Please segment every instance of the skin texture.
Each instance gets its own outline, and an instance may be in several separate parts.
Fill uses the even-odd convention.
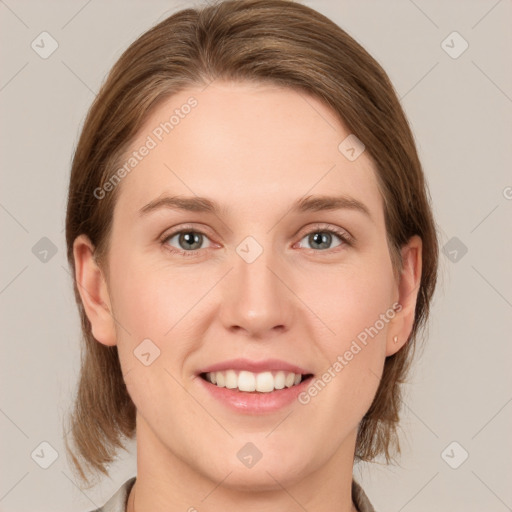
[[[194,96],[198,103],[182,120],[152,149],[120,183],[120,195],[115,210],[107,270],[99,268],[93,257],[93,246],[83,234],[74,243],[77,279],[96,340],[106,345],[117,345],[127,388],[137,408],[137,480],[128,503],[129,512],[202,510],[289,511],[355,511],[350,492],[357,427],[376,393],[385,358],[400,349],[411,331],[421,270],[421,240],[414,236],[402,251],[404,265],[399,284],[394,279],[386,236],[383,205],[372,161],[366,151],[352,163],[337,148],[349,133],[324,103],[304,94],[273,86],[215,81],[206,88],[191,88],[176,94],[157,107],[130,148],[137,150],[158,125]],[[397,301],[402,308],[308,405],[293,404],[273,414],[251,415],[233,412],[209,397],[195,373],[205,366],[240,356],[254,360],[277,358],[302,366],[319,378],[349,347],[358,334],[374,324]],[[366,204],[372,218],[352,209],[299,213],[289,211],[293,203],[304,196],[346,194]],[[218,214],[164,208],[142,216],[138,210],[163,195],[206,196],[224,207]],[[183,256],[168,249],[187,251],[188,243],[175,236],[162,243],[159,235],[170,235],[182,229],[205,233],[195,256]],[[324,250],[308,234],[338,227],[356,240],[349,246],[334,235]],[[141,363],[132,352],[147,337],[160,349],[160,355],[149,367]],[[254,262],[248,264],[235,250],[247,236],[252,236],[264,250]],[[256,465],[247,469],[236,454],[249,441],[264,455]]]

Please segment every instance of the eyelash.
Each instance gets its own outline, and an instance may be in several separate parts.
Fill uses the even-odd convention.
[[[175,236],[184,233],[191,233],[200,234],[207,238],[209,238],[207,234],[190,226],[184,226],[178,230],[163,236],[160,244],[172,253],[186,257],[191,257],[196,256],[205,249],[199,249],[186,251],[172,247],[167,242]],[[336,235],[340,239],[342,243],[341,245],[353,246],[355,239],[345,231],[334,227],[328,227],[322,224],[316,224],[314,228],[302,235],[299,241],[310,234],[317,233],[328,233]],[[332,252],[332,249],[321,250],[307,249],[309,251],[318,252],[316,253]],[[341,246],[336,246],[335,249]]]

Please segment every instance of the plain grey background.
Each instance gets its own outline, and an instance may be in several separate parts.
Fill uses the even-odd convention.
[[[441,241],[440,274],[425,350],[417,360],[404,396],[401,466],[358,464],[354,472],[379,512],[463,511],[512,511],[511,467],[512,455],[511,317],[512,293],[510,218],[512,203],[512,73],[509,59],[512,47],[512,9],[511,0],[451,1],[402,0],[390,1],[309,0],[305,3],[331,18],[357,40],[381,63],[393,82],[413,129],[430,188]],[[1,442],[0,505],[1,512],[90,510],[103,504],[125,480],[136,473],[135,445],[111,467],[111,477],[84,494],[73,481],[64,450],[62,420],[76,386],[80,353],[80,330],[65,253],[64,222],[67,186],[72,155],[84,117],[107,72],[128,45],[152,25],[183,7],[201,5],[197,2],[68,0],[52,1],[0,0],[1,54],[0,102],[1,116],[1,168],[0,219],[3,245],[0,285],[2,341],[0,415]],[[54,449],[56,458],[47,469],[40,466],[50,462]]]

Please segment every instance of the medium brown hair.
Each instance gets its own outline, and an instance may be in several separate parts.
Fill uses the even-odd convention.
[[[136,434],[136,409],[126,389],[116,346],[106,346],[95,340],[78,291],[72,242],[81,234],[87,235],[95,247],[95,258],[103,265],[106,259],[118,187],[98,201],[93,192],[111,179],[123,155],[147,118],[160,102],[190,86],[206,85],[215,79],[273,84],[314,96],[329,106],[346,128],[363,142],[375,166],[378,183],[383,198],[388,243],[396,277],[401,269],[400,249],[414,234],[422,238],[422,273],[413,326],[408,342],[395,354],[386,358],[382,378],[372,404],[359,426],[355,457],[370,461],[383,454],[388,462],[400,451],[397,432],[401,402],[401,387],[409,367],[419,329],[425,325],[436,281],[438,260],[438,243],[425,180],[409,125],[390,80],[379,64],[351,37],[332,21],[312,9],[289,0],[228,0],[198,9],[182,10],[164,20],[139,37],[122,55],[113,67],[89,111],[74,155],[70,179],[66,223],[67,255],[72,272],[84,339],[78,388],[65,439],[67,451],[82,481],[91,482],[84,472],[108,475],[107,465],[115,459],[117,449]],[[76,448],[70,449],[66,436],[71,435]]]

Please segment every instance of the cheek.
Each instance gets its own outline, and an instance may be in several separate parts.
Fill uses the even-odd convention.
[[[186,272],[169,266],[166,262],[159,259],[156,263],[146,260],[140,256],[135,255],[125,257],[112,273],[113,310],[116,321],[118,348],[122,366],[126,372],[133,367],[137,367],[141,364],[133,356],[148,350],[158,355],[154,365],[158,366],[163,365],[174,373],[182,371],[181,366],[189,353],[197,347],[197,340],[201,338],[199,331],[206,315],[202,299],[219,277],[211,271]],[[168,353],[172,346],[172,354]],[[148,388],[149,382],[144,385]]]
[[[392,305],[391,299],[393,290],[390,283],[386,284],[383,279],[372,279],[370,273],[362,278],[346,282],[345,289],[338,302],[336,329],[342,340],[358,338],[364,340],[364,334],[372,327],[376,327],[379,332],[386,331],[387,322],[381,322],[382,315],[386,315]],[[375,331],[371,330],[376,337]]]
[[[162,414],[157,404],[173,403],[174,409],[184,408],[180,398],[187,401],[178,382],[183,380],[181,364],[190,350],[191,341],[183,335],[183,328],[187,323],[187,312],[193,299],[198,300],[194,287],[188,287],[188,293],[183,293],[185,278],[174,272],[160,268],[155,268],[134,257],[131,261],[126,259],[116,270],[115,285],[112,291],[114,299],[114,314],[118,323],[116,327],[120,361],[128,391],[138,410],[144,417],[151,418],[154,426],[170,424],[170,418]]]
[[[129,255],[124,257],[112,272],[114,313],[119,321],[126,323],[127,330],[140,336],[158,339],[162,339],[184,313],[194,297],[195,288],[199,285],[189,286],[181,273],[153,264],[136,255]]]
[[[325,326],[329,328],[330,334],[325,339],[332,339],[336,348],[342,347],[363,332],[378,322],[379,330],[385,331],[379,320],[393,304],[395,285],[390,263],[385,254],[380,257],[376,256],[362,259],[353,264],[310,271],[307,278],[302,278],[302,291],[300,296],[304,298],[304,302],[312,311],[316,313]]]
[[[329,329],[325,335],[316,335],[318,346],[322,353],[323,370],[319,377],[318,394],[323,394],[325,400],[332,401],[332,407],[343,415],[350,410],[356,413],[355,418],[367,410],[378,387],[385,357],[387,330],[395,313],[392,308],[395,288],[391,264],[386,254],[376,254],[371,259],[361,260],[359,264],[341,268],[337,271],[309,276],[311,285],[305,291],[312,309]],[[323,385],[330,390],[326,394],[323,390]]]
[[[370,272],[362,273],[352,272],[350,277],[339,275],[328,280],[330,289],[336,290],[327,294],[329,300],[318,299],[316,312],[335,334],[326,331],[326,335],[319,335],[317,330],[317,347],[321,354],[318,359],[322,361],[321,369],[309,387],[302,395],[299,400],[309,411],[308,419],[315,424],[314,428],[331,430],[340,442],[350,431],[354,430],[371,405],[379,385],[385,358],[386,334],[392,314],[390,299],[393,290],[391,281]],[[320,295],[321,288],[315,288]]]

